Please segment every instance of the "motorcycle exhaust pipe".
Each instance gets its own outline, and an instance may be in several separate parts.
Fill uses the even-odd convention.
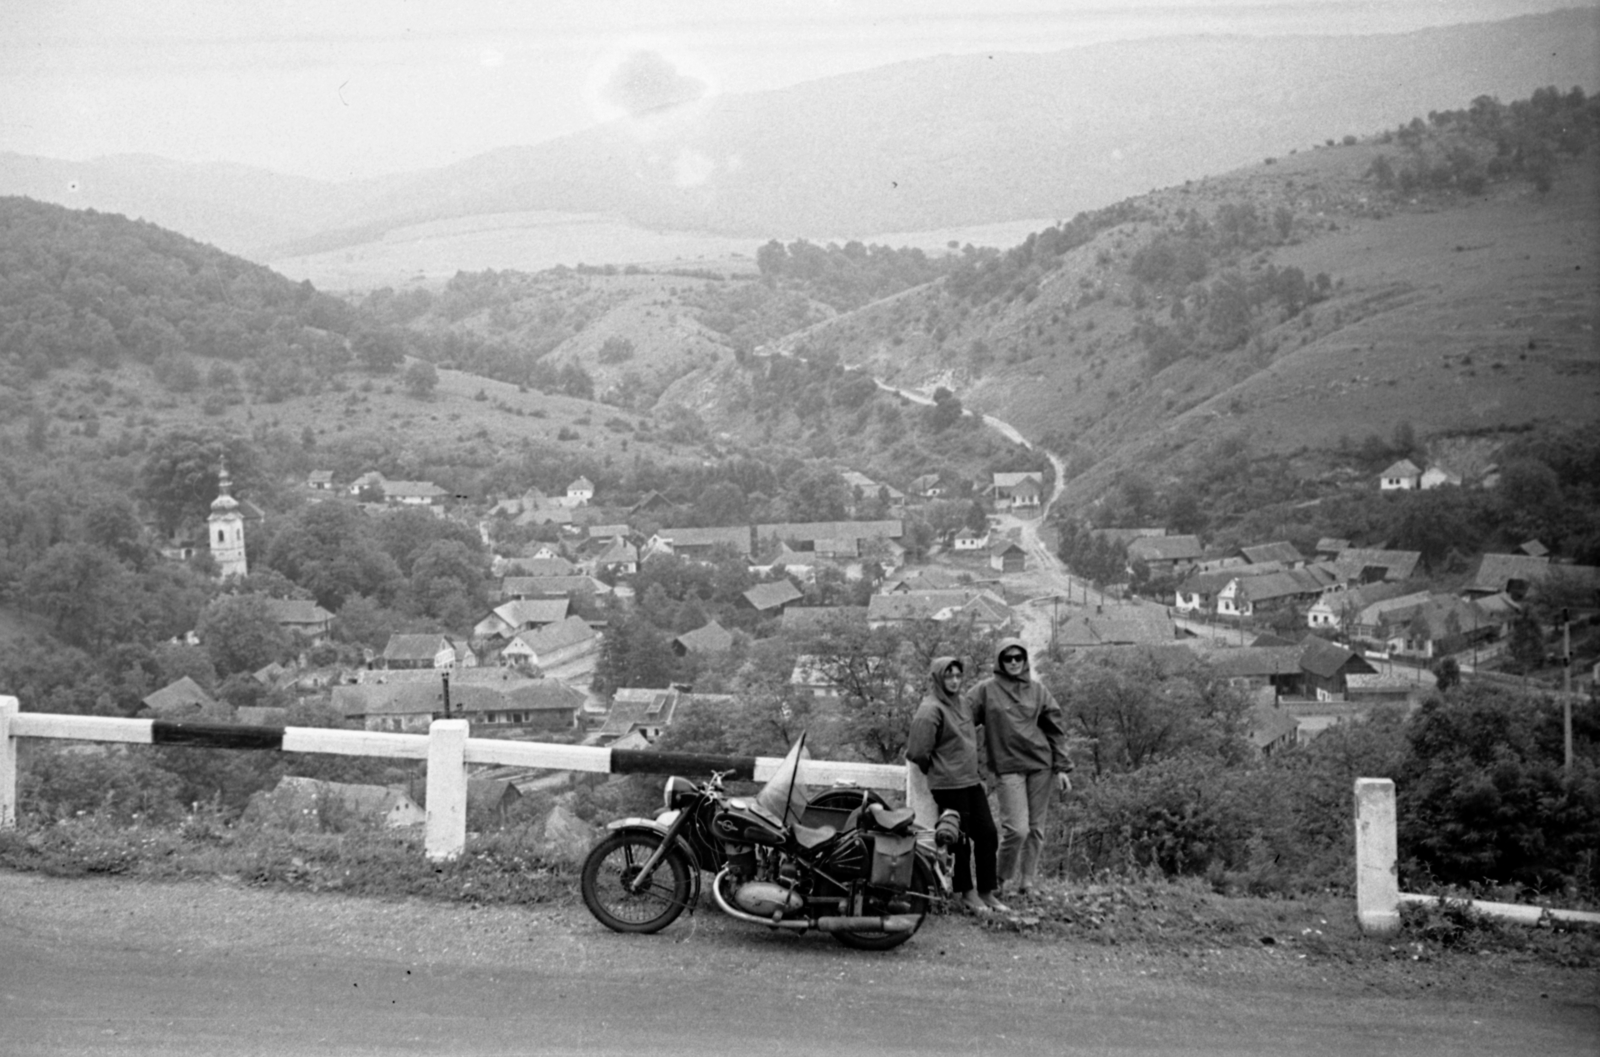
[[[814,920],[800,919],[774,919],[753,914],[735,907],[725,898],[721,890],[726,868],[715,877],[710,887],[711,895],[719,910],[733,918],[769,928],[778,928],[801,932],[814,928],[826,933],[843,932],[885,932],[889,933],[912,932],[918,927],[918,915],[902,914],[883,916],[824,916]]]
[[[918,917],[914,915],[899,914],[886,916],[826,916],[817,919],[816,928],[820,931],[831,933],[838,932],[885,932],[889,933],[912,932],[917,927]]]

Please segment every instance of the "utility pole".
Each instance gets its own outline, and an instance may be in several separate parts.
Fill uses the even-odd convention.
[[[1573,766],[1572,701],[1571,676],[1571,665],[1572,659],[1570,633],[1570,609],[1564,607],[1562,611],[1563,631],[1563,700],[1564,768],[1566,777],[1570,782]]]

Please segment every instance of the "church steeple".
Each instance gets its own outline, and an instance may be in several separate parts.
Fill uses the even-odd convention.
[[[211,505],[211,512],[208,518],[208,536],[210,551],[218,569],[219,578],[248,575],[244,534],[244,524],[238,501],[231,496],[231,483],[224,456],[219,467],[219,494]]]

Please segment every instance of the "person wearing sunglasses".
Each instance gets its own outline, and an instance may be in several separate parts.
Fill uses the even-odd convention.
[[[1028,651],[1018,638],[1005,638],[998,643],[993,674],[970,688],[965,698],[975,724],[982,724],[990,769],[996,776],[1001,835],[997,866],[1002,890],[1025,895],[1034,887],[1053,790],[1070,793],[1072,763],[1066,750],[1066,725],[1063,712],[1048,688],[1031,676]]]
[[[953,886],[964,907],[976,914],[1010,911],[993,892],[997,885],[996,859],[998,836],[980,774],[974,724],[960,693],[964,670],[961,660],[947,656],[934,659],[930,672],[930,687],[913,717],[907,737],[906,758],[924,772],[932,798],[941,810],[954,810],[961,815],[962,839],[957,843]]]

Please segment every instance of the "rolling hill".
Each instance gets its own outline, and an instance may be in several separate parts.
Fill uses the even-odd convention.
[[[729,96],[632,123],[620,122],[537,145],[503,149],[442,169],[334,186],[231,167],[188,167],[153,159],[105,159],[84,165],[0,155],[0,192],[139,216],[261,261],[294,263],[285,271],[321,283],[359,254],[380,254],[391,281],[446,266],[536,268],[550,263],[539,230],[513,245],[483,236],[484,229],[527,227],[530,214],[574,227],[608,223],[607,245],[632,259],[659,260],[677,247],[652,246],[648,232],[687,231],[726,237],[840,239],[1066,216],[1176,181],[1229,170],[1262,157],[1387,125],[1484,94],[1517,98],[1542,85],[1597,87],[1600,29],[1589,9],[1487,23],[1365,37],[1190,37],[1103,44],[1039,55],[950,56],[904,63],[760,94]],[[577,249],[566,263],[607,261]],[[461,227],[462,218],[498,218]]]

